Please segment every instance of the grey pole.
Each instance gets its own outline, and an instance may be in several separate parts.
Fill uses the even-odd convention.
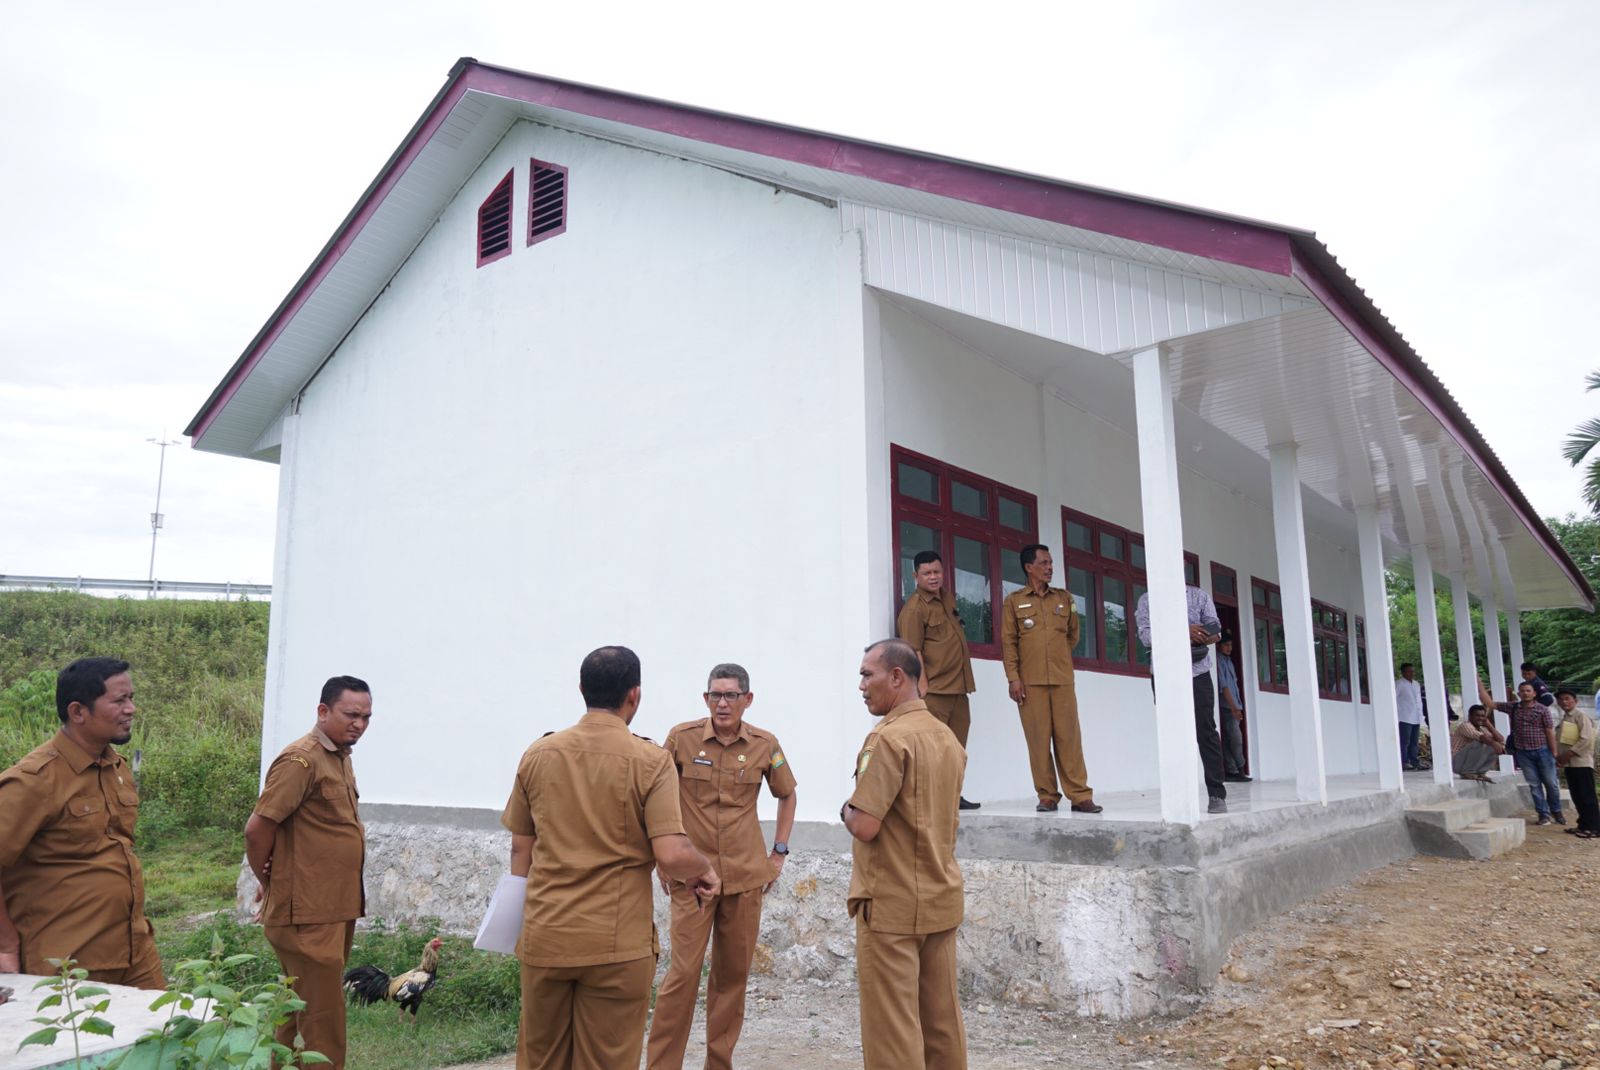
[[[148,580],[151,586],[149,597],[154,597],[154,566],[157,538],[163,523],[163,516],[160,510],[160,504],[164,474],[164,461],[165,449],[170,445],[178,444],[178,440],[170,440],[150,438],[145,441],[160,446],[160,458],[158,466],[158,480],[156,494],[155,510],[151,515],[152,542],[149,565]]]

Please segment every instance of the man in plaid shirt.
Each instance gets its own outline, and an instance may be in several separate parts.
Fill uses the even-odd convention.
[[[1567,824],[1561,806],[1560,787],[1557,779],[1555,756],[1557,749],[1554,723],[1547,706],[1539,701],[1537,688],[1531,683],[1525,682],[1518,686],[1519,703],[1495,703],[1485,683],[1479,679],[1480,698],[1484,704],[1510,716],[1512,744],[1517,753],[1518,763],[1528,783],[1537,812],[1539,825]]]

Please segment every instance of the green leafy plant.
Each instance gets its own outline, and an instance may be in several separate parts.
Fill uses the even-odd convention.
[[[174,984],[151,1004],[152,1011],[170,1007],[169,1017],[161,1027],[142,1036],[126,1053],[107,1064],[107,1070],[208,1070],[234,1066],[243,1070],[268,1070],[272,1067],[293,1068],[330,1063],[325,1055],[299,1047],[290,1048],[275,1040],[276,1029],[306,1006],[288,986],[287,978],[240,986],[228,983],[237,973],[253,964],[258,956],[246,952],[225,956],[220,934],[213,935],[210,957],[180,962],[174,969]]]
[[[305,1007],[283,977],[242,986],[232,982],[241,971],[248,973],[258,956],[248,953],[227,955],[220,934],[213,936],[211,955],[179,963],[174,969],[174,982],[149,1006],[152,1011],[168,1009],[166,1022],[137,1039],[131,1047],[101,1063],[107,1070],[262,1070],[300,1068],[331,1062],[324,1054],[303,1049],[298,1036],[292,1048],[276,1041],[276,1029]],[[75,1066],[82,1066],[80,1033],[113,1036],[114,1025],[101,1016],[110,1004],[108,989],[87,983],[88,973],[69,960],[58,963],[59,975],[39,981],[36,987],[52,990],[39,1004],[40,1012],[60,1008],[60,1013],[33,1019],[44,1027],[24,1039],[21,1045],[52,1045],[63,1031],[73,1037]]]
[[[77,967],[74,959],[52,959],[47,960],[58,972],[37,982],[33,990],[48,989],[48,993],[37,1006],[38,1012],[57,1011],[54,1015],[41,1014],[31,1020],[43,1027],[23,1038],[17,1050],[33,1045],[52,1046],[62,1032],[67,1032],[72,1038],[75,1062],[81,1062],[80,1037],[82,1033],[109,1036],[113,1034],[114,1025],[101,1016],[110,1005],[108,989],[88,983],[88,971]]]

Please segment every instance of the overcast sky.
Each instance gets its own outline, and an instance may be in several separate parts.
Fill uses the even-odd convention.
[[[0,272],[0,573],[144,577],[159,452],[145,439],[178,434],[325,241],[462,55],[545,74],[1068,179],[1314,229],[1455,394],[1543,515],[1579,509],[1578,478],[1558,454],[1565,432],[1600,407],[1581,380],[1600,358],[1589,346],[1593,249],[1599,246],[1600,4],[1419,2],[989,3],[621,4],[338,2],[235,5],[155,2],[14,5],[0,47],[0,184],[5,222]],[[185,444],[168,450],[158,577],[270,583],[276,467],[195,452]]]

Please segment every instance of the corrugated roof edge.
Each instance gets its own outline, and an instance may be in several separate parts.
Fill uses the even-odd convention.
[[[1496,454],[1441,380],[1339,263],[1325,245],[1312,234],[1295,235],[1295,275],[1362,345],[1402,383],[1434,416],[1503,497],[1512,504],[1528,532],[1566,572],[1593,612],[1596,595],[1578,567],[1536,512]]]
[[[1311,231],[1064,181],[556,79],[463,57],[452,66],[446,81],[316,257],[184,429],[197,442],[293,312],[345,248],[380,192],[393,182],[427,130],[443,119],[443,106],[471,88],[689,138],[784,158],[1128,238],[1300,279],[1435,416],[1515,509],[1529,532],[1559,564],[1593,609],[1595,593],[1447,389]]]

